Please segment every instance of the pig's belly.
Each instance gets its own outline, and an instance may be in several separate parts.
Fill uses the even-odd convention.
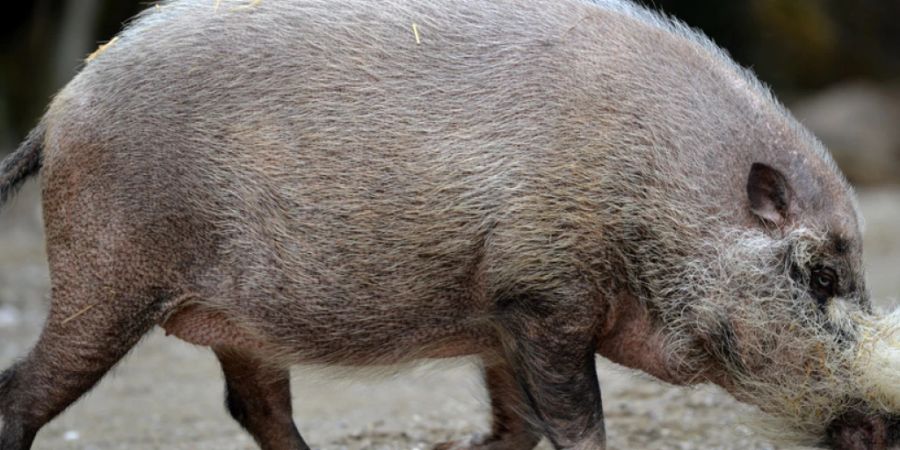
[[[477,354],[488,357],[496,353],[500,347],[498,339],[491,326],[483,325],[464,325],[447,321],[443,326],[396,329],[372,330],[378,337],[373,338],[346,324],[340,324],[320,330],[317,336],[303,331],[303,323],[298,323],[296,334],[272,333],[264,327],[259,328],[242,324],[244,319],[230,316],[226,311],[209,308],[201,305],[189,305],[175,309],[160,325],[166,333],[193,344],[219,349],[238,350],[285,365],[306,363],[357,366],[400,364],[420,359],[450,358]]]

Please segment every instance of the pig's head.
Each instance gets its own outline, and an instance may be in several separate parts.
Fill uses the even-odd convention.
[[[876,315],[864,283],[860,226],[853,195],[828,162],[828,176],[835,179],[830,187],[828,178],[795,176],[766,163],[753,163],[745,177],[746,223],[721,225],[713,232],[696,234],[704,236],[693,250],[681,249],[679,256],[670,255],[678,267],[654,270],[648,305],[657,310],[665,343],[667,364],[680,380],[708,380],[718,384],[742,401],[758,406],[766,415],[767,429],[776,429],[779,440],[849,449],[886,449],[900,444],[900,313]]]

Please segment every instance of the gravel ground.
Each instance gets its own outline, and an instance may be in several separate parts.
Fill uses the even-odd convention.
[[[35,449],[215,449],[230,450],[255,448],[250,438],[228,417],[223,407],[223,380],[211,351],[154,332],[95,390],[42,430],[35,443]],[[427,449],[435,442],[486,431],[489,410],[476,366],[469,360],[425,364],[393,375],[358,373],[350,377],[323,369],[296,368],[293,379],[295,418],[302,433],[313,448],[334,450]],[[611,449],[780,449],[757,436],[743,422],[752,411],[714,387],[678,388],[660,384],[643,375],[601,361],[599,365]],[[48,283],[36,189],[32,183],[0,217],[0,366],[8,365],[32,345],[40,328],[46,305]],[[900,189],[861,192],[861,205],[868,220],[866,242],[870,284],[875,296],[893,304],[900,293],[900,226]],[[550,450],[545,442],[540,449]]]

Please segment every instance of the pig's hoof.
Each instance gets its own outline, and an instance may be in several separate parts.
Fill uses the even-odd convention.
[[[433,450],[485,450],[488,448],[483,445],[479,444],[472,444],[467,441],[463,440],[464,441],[453,441],[441,443],[433,447]]]
[[[482,435],[476,435],[468,439],[443,443],[434,446],[433,450],[529,450],[535,447],[539,439],[529,436],[508,435],[501,437],[494,437]]]
[[[487,442],[490,441],[483,435],[478,434],[470,437],[467,439],[453,441],[441,443],[434,446],[432,450],[487,450],[491,448]]]

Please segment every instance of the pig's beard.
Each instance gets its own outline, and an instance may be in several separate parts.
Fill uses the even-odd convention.
[[[859,382],[862,395],[874,410],[895,414],[900,413],[900,383],[898,379],[900,375],[900,310],[896,310],[882,317],[859,316],[853,319],[859,331],[858,336],[859,343],[854,364],[854,368],[859,375]]]
[[[670,367],[683,378],[719,379],[727,390],[739,400],[756,405],[766,414],[758,420],[762,429],[779,441],[810,444],[820,440],[831,420],[852,408],[877,412],[900,411],[900,390],[894,387],[900,368],[900,313],[878,318],[861,310],[855,300],[832,299],[825,311],[806,292],[806,284],[791,277],[791,268],[806,268],[822,240],[802,228],[785,239],[773,239],[757,231],[734,231],[696,251],[681,266],[683,270],[660,277],[657,271],[649,303],[658,313],[664,328]]]

